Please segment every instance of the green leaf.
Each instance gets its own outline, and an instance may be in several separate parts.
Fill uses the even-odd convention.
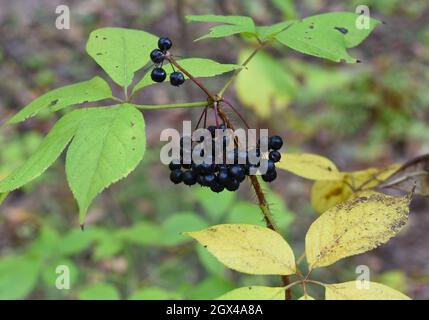
[[[43,281],[47,287],[52,289],[57,290],[56,285],[56,281],[60,274],[56,272],[58,266],[66,266],[69,270],[70,281],[70,285],[73,286],[76,282],[78,278],[79,273],[79,269],[73,261],[66,259],[61,258],[61,259],[51,261],[43,266],[42,277]]]
[[[150,52],[157,47],[158,37],[146,32],[139,30],[120,28],[101,28],[92,32],[87,43],[86,49],[88,53],[106,72],[115,82],[121,86],[127,87],[132,81],[135,73],[150,61]]]
[[[229,281],[223,278],[220,278],[215,276],[211,276],[196,285],[194,285],[189,289],[188,298],[194,300],[208,300],[214,299],[219,296],[229,291],[234,289],[234,285]]]
[[[4,257],[0,262],[0,300],[9,299],[19,299],[24,298],[35,288],[40,269],[40,261],[25,257],[13,256],[9,257]]]
[[[257,26],[256,29],[258,37],[261,41],[265,41],[276,36],[279,33],[285,30],[295,22],[296,21],[286,21],[278,23],[270,26]]]
[[[178,60],[178,64],[188,71],[192,76],[196,78],[205,77],[213,77],[225,73],[233,71],[241,66],[234,64],[222,64],[217,62],[213,60],[201,58],[189,58],[187,59]],[[135,86],[132,91],[132,94],[140,90],[145,87],[152,85],[157,83],[151,79],[150,72],[147,72],[143,77]],[[171,64],[166,64],[164,67],[165,70],[169,70],[173,71]],[[186,79],[190,79],[186,75],[185,76]]]
[[[139,245],[155,245],[159,244],[159,242],[162,236],[162,231],[160,226],[156,224],[149,222],[145,221],[141,221],[126,229],[118,230],[116,234],[116,237],[121,240],[127,242]]]
[[[277,35],[276,39],[286,46],[303,53],[338,62],[343,61],[350,63],[358,62],[348,54],[346,49],[355,47],[361,43],[373,30],[380,22],[371,18],[368,29],[357,29],[356,22],[361,16],[357,14],[349,12],[333,12],[309,17],[296,22],[284,31]]]
[[[178,213],[170,217],[163,222],[162,227],[162,236],[159,240],[159,244],[169,246],[179,245],[180,244],[191,241],[191,238],[185,237],[182,233],[189,230],[198,230],[207,227],[208,223],[194,213],[185,213]]]
[[[245,106],[251,108],[260,118],[266,118],[270,116],[273,110],[282,110],[286,108],[295,94],[296,90],[296,84],[295,80],[289,72],[285,70],[284,66],[271,57],[269,54],[260,51],[251,61],[247,66],[247,68],[238,74],[236,82],[236,88],[237,94],[240,100]],[[253,52],[247,49],[241,51],[239,57],[239,61],[244,61]]]
[[[217,298],[217,300],[285,300],[285,292],[284,288],[280,287],[251,286],[247,286],[249,287],[244,287],[235,289]]]
[[[8,192],[4,192],[6,193],[0,193],[0,206],[7,197],[8,195]]]
[[[65,236],[61,238],[58,248],[61,254],[67,256],[73,255],[81,252],[87,249],[91,244],[93,240],[92,233],[90,232],[83,232],[79,229],[74,229],[66,234]]]
[[[83,108],[69,113],[63,117],[55,124],[38,149],[23,165],[15,170],[8,176],[0,182],[0,192],[5,192],[14,190],[20,187],[39,176],[56,160],[74,135],[81,122],[84,115]]]
[[[222,218],[228,208],[230,208],[236,198],[236,194],[232,192],[224,193],[213,193],[210,189],[206,188],[199,188],[195,190],[195,196],[203,208],[205,213],[210,217],[212,221],[217,222]]]
[[[120,296],[118,291],[113,285],[106,283],[98,283],[89,286],[83,289],[79,292],[78,296],[80,300],[119,300]]]
[[[145,123],[142,115],[134,106],[127,104],[115,105],[117,106],[84,109],[86,115],[67,152],[66,165],[67,180],[74,195],[79,205],[80,213],[80,221],[82,224],[89,206],[96,195],[111,184],[123,178],[133,171],[142,158],[146,148]]]
[[[253,21],[250,17],[240,16],[232,16],[210,15],[190,15],[185,17],[188,21],[197,22],[204,22],[223,23],[227,25],[223,25],[211,27],[209,33],[195,40],[196,41],[208,38],[218,38],[227,37],[236,34],[244,33],[245,34],[256,35],[255,25]]]
[[[55,89],[35,99],[6,122],[10,124],[21,122],[36,115],[41,110],[45,108],[51,108],[52,111],[56,111],[71,105],[97,101],[112,97],[111,88],[105,80],[97,76],[89,80],[81,82]]]
[[[197,246],[197,248],[196,248],[199,260],[204,267],[208,272],[221,278],[225,276],[225,271],[226,269],[222,263],[221,263],[203,247],[201,246]]]

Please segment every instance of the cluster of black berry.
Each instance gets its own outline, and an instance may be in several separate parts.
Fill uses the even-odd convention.
[[[260,150],[257,146],[254,150],[248,151],[240,151],[237,147],[227,152],[226,147],[229,143],[228,136],[222,136],[222,147],[224,151],[222,155],[222,161],[213,160],[218,158],[215,153],[216,148],[215,144],[220,142],[215,139],[216,129],[225,130],[225,125],[220,125],[219,127],[211,126],[207,128],[210,132],[212,137],[212,155],[209,157],[205,157],[203,149],[192,148],[192,142],[191,137],[182,137],[180,143],[180,152],[181,158],[172,161],[169,165],[171,171],[170,176],[170,180],[175,184],[183,183],[189,186],[198,184],[204,187],[208,187],[214,192],[218,193],[225,190],[232,191],[238,190],[240,185],[251,172],[251,168],[254,167],[255,171],[260,167],[261,155]],[[271,182],[275,180],[277,176],[275,165],[276,162],[280,161],[281,155],[278,150],[282,147],[283,143],[282,139],[278,136],[273,136],[269,138],[268,147],[270,150],[267,160],[267,169],[266,173],[262,175],[262,179],[267,182]],[[191,164],[184,161],[187,152],[191,154]],[[205,160],[196,162],[193,158],[197,154]],[[187,151],[183,148],[186,143],[191,146],[191,150]],[[254,165],[254,159],[260,159]]]
[[[166,71],[162,67],[167,51],[172,47],[172,42],[169,38],[165,37],[161,37],[158,41],[158,49],[154,49],[150,54],[150,58],[156,66],[151,73],[151,79],[155,82],[162,82],[166,79],[167,75]],[[185,82],[185,76],[180,72],[175,71],[170,74],[170,81],[171,85],[175,86],[179,86]]]

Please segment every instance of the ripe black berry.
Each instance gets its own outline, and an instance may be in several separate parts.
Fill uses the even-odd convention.
[[[269,159],[273,161],[274,162],[279,162],[281,158],[281,154],[276,150],[274,150],[269,153]]]
[[[203,185],[206,186],[210,187],[215,181],[216,178],[214,174],[208,174],[204,176],[203,177]]]
[[[274,161],[270,160],[268,160],[267,163],[267,172],[275,170],[275,165]]]
[[[167,37],[160,37],[158,41],[158,48],[163,51],[169,50],[172,46],[172,41]]]
[[[169,169],[172,171],[177,169],[181,169],[181,164],[180,160],[172,160],[169,165]]]
[[[184,75],[180,72],[177,72],[177,71],[170,74],[170,84],[174,86],[178,86],[182,85],[185,81],[185,79]]]
[[[224,186],[216,182],[213,182],[211,186],[210,185],[210,189],[214,192],[219,193],[223,191],[224,190]]]
[[[237,165],[231,165],[233,166],[229,167],[229,173],[231,177],[235,178],[240,181],[243,181],[245,177],[245,172],[244,168],[240,165],[236,164]]]
[[[151,79],[155,82],[163,82],[166,78],[167,75],[164,69],[157,67],[159,68],[154,68],[151,73]]]
[[[182,179],[184,184],[190,186],[196,184],[197,180],[197,175],[191,170],[187,170],[189,171],[184,172],[182,176]]]
[[[283,141],[281,137],[277,136],[273,136],[269,138],[269,142],[268,145],[269,149],[275,150],[279,150],[282,146],[283,145]]]
[[[262,175],[262,179],[266,182],[270,182],[274,181],[277,177],[277,173],[274,168],[274,170],[268,171],[266,174]]]
[[[157,49],[155,49],[150,53],[150,57],[151,61],[157,64],[161,63],[164,59],[164,54],[161,50]]]
[[[182,182],[182,171],[179,169],[175,169],[177,170],[173,170],[170,174],[170,179],[174,184],[178,184]]]
[[[229,191],[234,191],[238,190],[238,189],[240,185],[239,181],[237,179],[233,179],[226,185],[226,189]]]
[[[221,170],[217,175],[217,182],[222,185],[225,186],[229,183],[231,179],[229,175],[227,170]]]

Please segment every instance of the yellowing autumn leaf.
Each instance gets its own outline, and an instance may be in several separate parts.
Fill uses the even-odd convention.
[[[315,221],[310,227],[307,233],[305,241],[307,261],[311,269],[330,265],[343,258],[368,251],[386,242],[400,231],[407,221],[409,209],[409,199],[404,197],[394,197],[375,192],[370,194],[352,199],[343,202],[328,210]]]
[[[217,298],[217,300],[285,300],[285,292],[284,288],[280,287],[251,286],[247,286],[249,287],[244,287],[235,289]]]
[[[311,203],[316,212],[322,213],[337,204],[355,196],[353,190],[367,190],[375,187],[387,179],[399,169],[400,165],[394,165],[384,168],[371,168],[364,170],[352,172],[342,172],[342,180],[334,181],[316,181],[313,185],[311,192]]]
[[[341,180],[343,177],[342,173],[340,173],[335,164],[330,160],[319,155],[306,153],[296,154],[283,153],[280,161],[277,165],[278,168],[291,172],[298,176],[312,180]]]
[[[266,275],[287,275],[295,273],[295,261],[293,252],[289,245],[278,233],[266,228],[254,225],[240,224],[222,224],[195,232],[187,232],[186,234],[195,239],[225,265],[230,268],[244,273]]]
[[[325,285],[325,299],[328,300],[410,300],[410,298],[402,293],[382,284],[371,282],[368,283],[369,287],[367,288],[363,287],[359,288],[356,281],[350,281],[348,282],[335,284]]]

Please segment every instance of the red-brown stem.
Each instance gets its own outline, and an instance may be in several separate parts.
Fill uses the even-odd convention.
[[[187,76],[189,77],[189,79],[193,81],[200,89],[204,91],[209,98],[213,101],[215,101],[215,98],[213,94],[211,94],[209,90],[200,82],[195,78],[187,71],[178,64],[175,59],[170,56],[172,55],[166,55],[166,60],[167,58],[169,62],[175,66],[182,72]]]

